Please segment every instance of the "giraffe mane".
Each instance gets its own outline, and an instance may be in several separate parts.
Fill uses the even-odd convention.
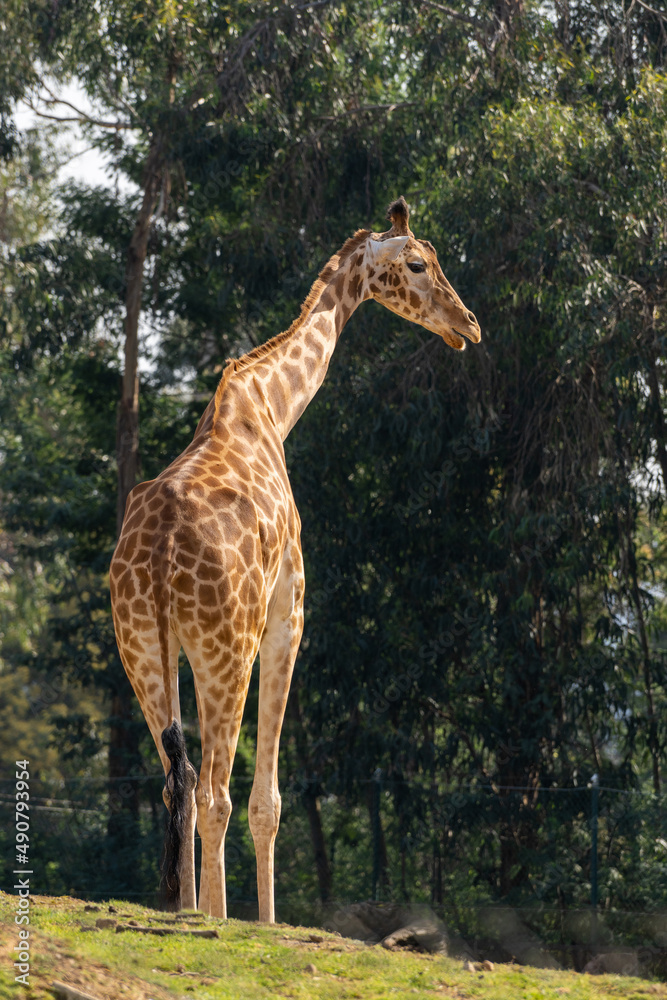
[[[303,323],[322,293],[329,279],[351,255],[371,234],[370,230],[361,229],[356,231],[329,260],[318,275],[301,307],[300,314],[292,323],[288,329],[276,335],[264,343],[257,346],[239,358],[228,359],[216,391],[212,427],[215,428],[224,391],[233,375],[248,368],[272,352],[294,334]]]
[[[326,284],[332,275],[366,239],[370,234],[370,230],[358,230],[352,237],[348,238],[340,249],[328,261],[313,284],[301,307],[300,313],[287,330],[276,335],[266,342],[258,346],[232,362],[235,366],[235,371],[243,370],[270,353],[288,339],[303,323],[323,291]]]

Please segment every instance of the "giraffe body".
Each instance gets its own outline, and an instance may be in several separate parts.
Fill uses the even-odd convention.
[[[358,304],[371,296],[398,314],[430,328],[458,350],[465,346],[464,336],[479,342],[479,327],[442,274],[433,248],[410,234],[406,202],[401,199],[389,208],[393,228],[381,235],[359,230],[326,265],[290,330],[227,365],[215,395],[201,419],[191,444],[159,477],[132,490],[110,572],[113,615],[120,654],[156,744],[167,779],[164,798],[171,814],[175,859],[168,877],[177,904],[195,909],[194,823],[203,842],[199,907],[216,916],[226,916],[224,839],[231,811],[229,783],[253,662],[260,652],[260,682],[256,770],[249,803],[249,822],[256,849],[260,921],[274,921],[273,854],[280,813],[277,773],[279,739],[293,667],[303,627],[304,578],[299,519],[287,473],[283,441],[321,384],[342,328]],[[186,757],[180,726],[177,665],[181,646],[193,671],[202,744],[202,764],[198,778]]]

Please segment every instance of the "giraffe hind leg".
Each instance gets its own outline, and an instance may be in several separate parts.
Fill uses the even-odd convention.
[[[174,633],[169,633],[168,652],[169,686],[171,697],[167,704],[159,636],[157,629],[143,634],[142,649],[139,655],[133,650],[127,650],[120,638],[118,644],[122,661],[135,692],[159,754],[166,780],[163,796],[169,815],[162,865],[163,877],[163,892],[170,908],[196,909],[194,842],[196,823],[196,809],[195,790],[197,776],[185,753],[178,693],[178,659],[181,643]],[[167,748],[163,743],[162,734],[166,734]],[[176,807],[175,816],[172,811],[172,805]],[[165,873],[165,861],[169,876]]]
[[[199,908],[213,916],[227,917],[224,859],[225,838],[232,809],[229,784],[252,667],[256,652],[255,643],[247,652],[238,654],[222,667],[219,657],[212,657],[200,641],[189,639],[182,643],[195,676],[202,746],[202,759],[199,781],[196,788],[197,810],[197,826],[201,840],[201,874]],[[222,689],[223,694],[215,696],[208,693],[212,687]]]

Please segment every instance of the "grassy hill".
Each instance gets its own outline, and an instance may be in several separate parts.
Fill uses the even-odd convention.
[[[67,897],[32,896],[30,914],[31,977],[27,988],[14,982],[13,947],[18,941],[17,898],[0,892],[0,998],[8,1000],[53,998],[52,983],[58,980],[100,1000],[171,1000],[196,996],[200,1000],[268,1000],[272,998],[302,998],[306,1000],[412,1000],[416,998],[483,998],[487,1000],[605,1000],[644,1000],[649,997],[667,997],[667,985],[616,976],[596,976],[499,964],[489,971],[468,971],[462,961],[408,952],[390,952],[378,946],[370,947],[318,929],[219,920],[196,914],[175,917],[122,901],[93,905]],[[137,929],[151,927],[152,934]]]

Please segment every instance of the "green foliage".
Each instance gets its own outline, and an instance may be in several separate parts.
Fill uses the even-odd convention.
[[[494,901],[568,909],[586,907],[590,891],[590,776],[600,775],[600,896],[609,912],[663,905],[667,894],[659,846],[665,745],[664,496],[667,456],[664,426],[666,144],[665,21],[645,8],[587,2],[572,8],[507,4],[449,15],[436,5],[327,5],[258,12],[250,3],[223,9],[195,1],[181,5],[57,5],[29,38],[59,79],[77,73],[96,109],[85,128],[126,178],[140,182],[157,135],[169,170],[149,239],[143,298],[141,448],[144,478],[155,476],[189,441],[226,358],[288,327],[322,262],[361,224],[381,228],[385,203],[405,191],[415,233],[434,242],[450,281],[480,319],[484,341],[461,356],[370,303],[356,313],[338,347],[327,380],[286,443],[288,465],[302,517],[308,588],[306,629],[294,682],[301,712],[287,715],[281,764],[284,809],[278,849],[278,894],[293,915],[318,895],[304,804],[310,792],[319,800],[336,897],[389,896],[435,903],[463,930],[473,928],[473,909]],[[6,744],[40,760],[45,798],[61,774],[78,806],[81,881],[60,853],[66,825],[40,831],[52,891],[118,892],[118,856],[128,872],[127,891],[152,892],[162,817],[157,759],[138,711],[129,721],[142,745],[128,788],[140,788],[139,837],[106,838],[113,801],[103,783],[111,702],[120,676],[107,601],[106,570],[114,542],[115,435],[127,252],[141,197],[79,184],[52,191],[53,154],[32,142],[3,167],[0,436],[4,594],[1,685],[7,697]],[[256,692],[252,687],[232,788],[235,807],[228,846],[230,896],[241,913],[253,896],[252,850],[244,810],[251,782]],[[3,57],[0,97],[9,103],[37,82],[37,62]],[[189,746],[198,739],[194,693],[184,674],[182,697]],[[35,703],[32,748],[21,735]],[[54,700],[34,700],[57,677]],[[544,933],[567,946],[555,922]]]

